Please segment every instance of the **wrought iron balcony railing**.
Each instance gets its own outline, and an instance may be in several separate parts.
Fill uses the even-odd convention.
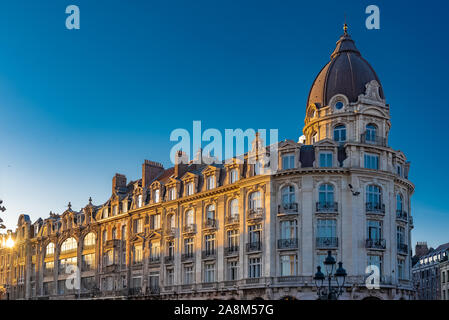
[[[196,225],[194,224],[186,224],[188,225],[184,225],[183,230],[184,233],[195,233],[196,231]]]
[[[231,224],[239,223],[239,215],[237,214],[233,215],[226,216],[225,223],[226,224],[228,225]]]
[[[229,246],[224,248],[224,254],[226,255],[230,255],[235,254],[239,252],[239,246],[235,245],[237,246]]]
[[[202,257],[203,259],[210,258],[214,258],[216,255],[216,250],[214,249],[210,249],[206,250],[203,250],[202,253]]]
[[[338,238],[336,237],[317,237],[316,240],[316,247],[319,248],[334,248],[338,247]]]
[[[380,203],[366,202],[366,213],[385,214],[385,204]]]
[[[399,243],[398,242],[397,247],[399,253],[408,254],[408,245],[403,243]]]
[[[208,218],[204,221],[203,225],[203,229],[208,229],[215,228],[217,227],[217,223],[216,219]]]
[[[187,253],[183,253],[181,257],[181,260],[184,261],[190,260],[194,260],[194,254],[193,252],[189,252]]]
[[[156,264],[160,263],[161,258],[159,257],[161,256],[150,256],[148,261],[149,261],[150,264]]]
[[[264,210],[263,208],[257,208],[255,209],[248,209],[247,215],[247,219],[250,220],[261,219],[263,218]]]
[[[278,205],[278,214],[285,214],[294,213],[298,213],[298,203],[294,202],[290,203],[284,203],[280,205]]]
[[[385,147],[386,145],[386,138],[379,136],[375,136],[371,134],[367,134],[366,132],[362,134],[361,135],[361,143],[367,144],[371,144]]]
[[[146,292],[147,290],[147,294],[152,295],[159,295],[160,293],[160,287],[158,286],[149,286],[148,288],[147,286]]]
[[[164,263],[166,264],[170,264],[174,262],[174,256],[172,255],[167,255],[169,256],[165,256],[164,259]]]
[[[338,203],[336,202],[328,202],[320,201],[316,203],[316,212],[319,213],[337,213],[338,211]]]
[[[366,242],[365,247],[369,249],[382,249],[382,250],[386,249],[386,240],[384,239],[372,239],[368,238],[370,239],[366,239]]]
[[[263,244],[259,241],[260,242],[251,242],[246,244],[246,251],[249,252],[257,251],[261,251],[262,245]]]
[[[278,249],[294,249],[298,247],[298,239],[296,238],[291,238],[287,239],[279,239],[278,242]]]
[[[407,212],[406,212],[402,210],[396,210],[396,219],[407,222],[408,221],[408,217]]]

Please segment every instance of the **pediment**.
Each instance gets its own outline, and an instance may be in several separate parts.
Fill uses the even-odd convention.
[[[324,139],[319,141],[315,143],[315,146],[318,147],[338,147],[338,144],[334,140],[327,138]]]
[[[182,181],[188,180],[193,178],[197,178],[199,176],[191,172],[186,172],[181,178]]]

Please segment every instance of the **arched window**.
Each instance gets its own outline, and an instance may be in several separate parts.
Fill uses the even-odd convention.
[[[333,135],[334,139],[334,141],[339,142],[345,142],[346,140],[346,126],[344,125],[338,125],[334,127]]]
[[[54,254],[55,250],[55,244],[52,242],[50,242],[46,247],[46,254],[47,256],[52,255]]]
[[[334,188],[332,184],[325,183],[325,184],[320,185],[319,190],[319,206],[322,208],[330,208],[334,207]]]
[[[186,220],[186,225],[189,226],[194,224],[194,213],[192,209],[191,209],[186,212],[185,222]]]
[[[206,219],[214,220],[215,218],[215,206],[216,205],[212,204],[208,206],[207,205],[206,212]]]
[[[381,188],[375,185],[368,185],[366,188],[366,194],[367,208],[372,210],[376,210],[381,208],[381,202],[382,204],[381,197]]]
[[[72,237],[67,239],[62,243],[61,248],[61,252],[63,253],[69,251],[71,251],[77,249],[77,241]]]
[[[89,232],[84,238],[84,247],[92,246],[95,245],[96,242],[95,235],[93,232]]]
[[[249,197],[249,208],[254,210],[257,209],[261,208],[261,198],[260,191],[256,191],[256,192],[251,193]]]
[[[239,213],[239,208],[238,199],[232,199],[230,203],[230,216],[233,217],[238,217]]]
[[[236,183],[234,182],[238,181],[238,170],[236,169],[232,169],[230,173],[230,183]]]
[[[282,188],[281,192],[282,200],[282,204],[284,209],[292,209],[291,207],[294,205],[295,201],[295,191],[294,187],[290,185],[291,186],[286,186]]]
[[[377,131],[377,127],[373,124],[368,124],[366,127],[365,140],[368,142],[374,142],[376,141]]]

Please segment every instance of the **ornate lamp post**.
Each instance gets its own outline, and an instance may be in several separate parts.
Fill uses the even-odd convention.
[[[339,296],[343,293],[343,288],[347,274],[343,267],[343,263],[341,262],[338,263],[338,267],[334,275],[332,275],[336,263],[335,258],[331,255],[331,251],[329,249],[328,254],[324,262],[326,272],[325,276],[322,271],[320,266],[317,267],[317,271],[314,278],[317,289],[317,293],[320,300],[337,300]],[[332,279],[334,276],[337,286],[332,287]],[[327,276],[328,283],[327,287],[323,284]]]

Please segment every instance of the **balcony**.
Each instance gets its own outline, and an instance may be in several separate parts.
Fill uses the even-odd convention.
[[[186,224],[188,225],[184,225],[183,230],[184,233],[195,233],[196,231],[196,225],[194,224]]]
[[[264,209],[262,208],[258,208],[254,209],[248,209],[247,214],[247,220],[258,220],[263,219]]]
[[[287,239],[279,239],[278,242],[278,249],[294,249],[298,248],[298,239],[296,238],[291,238]]]
[[[117,248],[121,247],[122,241],[118,239],[110,239],[112,240],[107,240],[104,244],[104,249]]]
[[[246,251],[249,252],[261,251],[262,243],[260,242],[251,242],[246,244]]]
[[[400,221],[407,222],[408,222],[408,217],[407,212],[400,210],[396,210],[396,219]]]
[[[386,243],[385,239],[366,239],[366,242],[365,247],[368,249],[375,249],[382,250],[386,249]]]
[[[159,264],[161,261],[160,256],[150,256],[148,260],[149,264]]]
[[[193,261],[194,259],[194,253],[192,252],[188,253],[186,253],[182,254],[181,259],[181,261]]]
[[[398,243],[397,245],[398,253],[403,254],[408,254],[408,245],[403,243]]]
[[[217,223],[216,219],[213,219],[209,218],[205,220],[203,224],[203,229],[216,229],[217,227]]]
[[[138,296],[143,294],[142,288],[141,287],[138,287],[134,288],[129,288],[129,295],[134,296]]]
[[[379,136],[375,136],[368,134],[364,133],[362,134],[361,135],[361,143],[368,144],[370,144],[378,146],[386,147],[386,138]]]
[[[210,249],[208,250],[203,250],[202,253],[202,259],[208,259],[215,258],[216,256],[216,250],[214,249]]]
[[[333,214],[338,213],[338,203],[336,202],[325,202],[321,201],[316,203],[316,212],[319,213]]]
[[[170,227],[165,230],[165,235],[168,236],[174,237],[176,234],[176,230],[177,229],[173,228]]]
[[[106,273],[111,273],[116,271],[117,269],[118,271],[118,264],[109,264],[111,265],[107,265],[103,267],[103,272]]]
[[[236,215],[226,216],[225,221],[225,223],[226,225],[237,224],[239,223],[239,216],[237,213]]]
[[[337,248],[338,246],[338,238],[336,237],[317,237],[316,240],[316,247],[319,248]]]
[[[164,263],[167,264],[172,264],[174,261],[174,256],[172,255],[167,255],[169,256],[165,256],[164,259]]]
[[[81,270],[82,272],[95,271],[95,266],[91,264],[83,262],[82,261]]]
[[[239,246],[228,246],[230,247],[225,247],[224,250],[224,255],[227,256],[237,254],[239,253]]]
[[[148,295],[159,295],[160,293],[160,287],[158,286],[151,286],[146,288],[148,289],[146,290]]]
[[[279,205],[278,206],[278,214],[297,214],[298,212],[298,203],[294,202],[296,203],[286,203]]]
[[[385,213],[385,204],[369,202],[366,202],[366,213],[371,214],[380,214],[384,215]]]

